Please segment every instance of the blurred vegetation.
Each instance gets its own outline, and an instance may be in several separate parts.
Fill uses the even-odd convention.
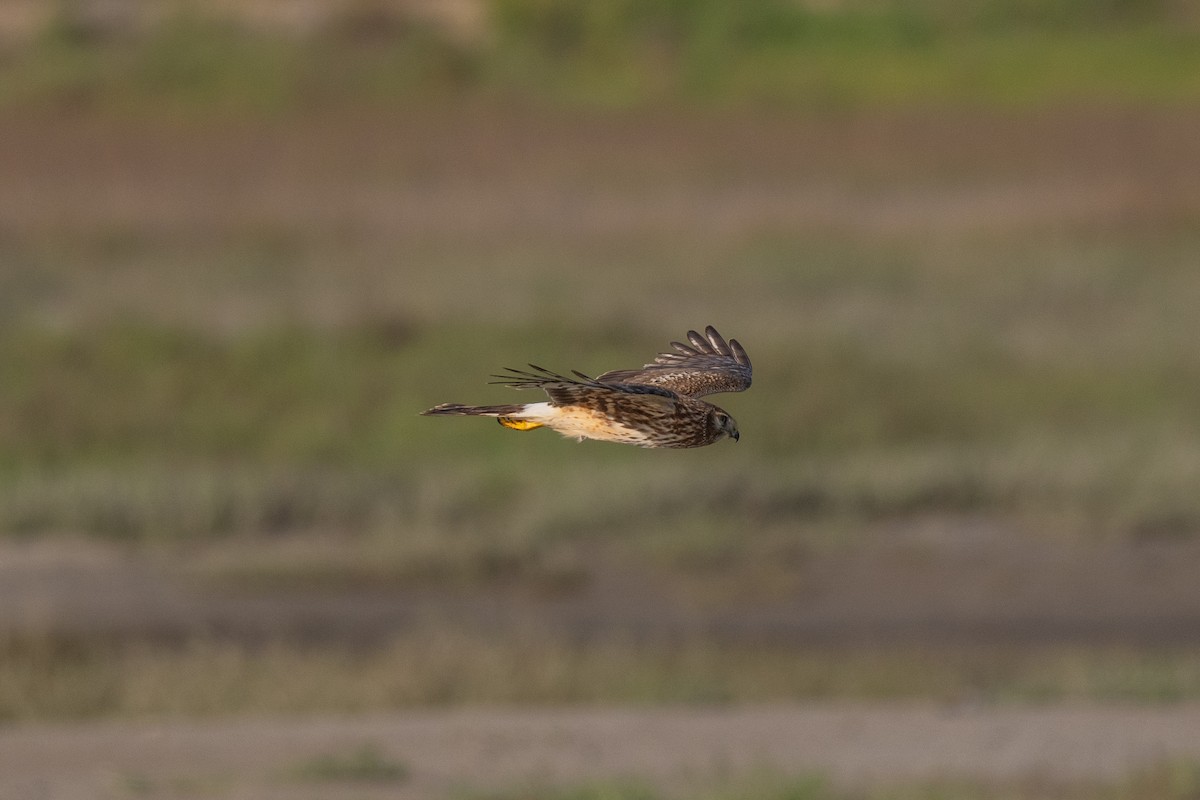
[[[1189,105],[1200,99],[1200,21],[1188,3],[1166,0],[999,0],[836,3],[498,0],[483,5],[482,27],[464,31],[387,3],[348,4],[310,30],[288,31],[190,7],[148,21],[94,18],[69,2],[33,37],[0,44],[0,128],[14,175],[0,209],[0,535],[10,542],[83,536],[188,561],[191,576],[260,590],[481,588],[508,582],[550,595],[587,584],[598,565],[638,565],[665,587],[683,579],[703,603],[738,591],[769,600],[774,577],[813,552],[852,547],[929,520],[997,523],[1007,536],[1179,543],[1200,534],[1200,314],[1200,231],[1187,151]],[[1200,697],[1194,652],[1011,653],[806,652],[703,641],[678,643],[570,642],[538,632],[510,642],[451,628],[365,652],[273,644],[8,641],[0,657],[0,719],[124,714],[345,711],[476,702],[736,702],[819,697],[1164,701]],[[716,400],[740,419],[741,443],[667,454],[502,430],[485,420],[427,420],[416,413],[440,401],[503,402],[522,397],[485,383],[491,371],[528,362],[592,373],[641,363],[687,329],[711,323],[745,343],[757,367],[753,391]],[[1012,112],[1019,145],[994,147],[988,123]],[[1092,131],[1062,122],[1087,106],[1110,109]],[[1159,127],[1129,123],[1148,107],[1182,114]],[[816,132],[789,123],[825,114],[833,122]],[[958,216],[960,197],[982,201]]]
[[[312,758],[300,764],[291,771],[291,776],[298,781],[323,783],[328,782],[377,783],[392,784],[402,782],[408,777],[409,769],[404,764],[385,755],[375,743],[368,743],[344,754],[326,754]]]
[[[1061,237],[959,250],[921,260],[890,243],[833,247],[808,238],[751,240],[714,257],[711,271],[691,253],[631,252],[604,274],[621,284],[626,271],[665,287],[699,279],[723,296],[720,320],[709,317],[707,295],[674,298],[671,326],[652,325],[654,290],[621,310],[628,322],[595,324],[587,316],[623,304],[616,296],[572,324],[548,318],[537,324],[513,320],[505,293],[536,285],[543,308],[568,308],[590,270],[561,274],[554,259],[528,258],[497,287],[464,258],[441,298],[425,297],[412,310],[349,317],[332,328],[303,319],[231,333],[153,319],[177,298],[163,287],[106,320],[55,330],[35,321],[40,295],[97,309],[87,271],[62,271],[55,286],[32,289],[0,341],[0,534],[86,533],[129,543],[179,544],[315,532],[357,541],[363,569],[383,576],[485,575],[498,564],[535,566],[600,540],[669,562],[736,550],[769,558],[784,541],[835,542],[873,522],[944,515],[1005,519],[1018,528],[1086,538],[1192,536],[1200,527],[1200,437],[1193,411],[1200,402],[1200,373],[1190,354],[1200,323],[1188,310],[1200,292],[1191,234],[1112,236],[1102,245],[1085,232],[1070,246]],[[513,391],[484,385],[491,371],[527,361],[594,372],[643,361],[669,339],[711,320],[746,343],[759,367],[754,391],[718,400],[739,417],[744,434],[740,444],[669,455],[601,444],[564,442],[551,432],[514,433],[480,420],[430,420],[416,413],[440,401],[503,402]],[[374,273],[344,271],[340,290],[297,288],[281,266],[261,288],[246,288],[237,260],[221,271],[215,260],[205,280],[218,305],[228,283],[257,318],[270,320],[277,297],[312,291],[336,306],[338,290],[355,297]],[[356,557],[312,556],[331,577],[354,568]],[[154,274],[124,265],[150,282],[191,266],[152,259]],[[478,321],[422,321],[422,312],[457,309]]]
[[[717,705],[824,701],[887,702],[930,700],[952,707],[959,703],[1036,704],[1097,702],[1151,706],[1200,700],[1200,660],[1195,646],[1140,651],[1132,647],[1006,646],[773,645],[746,641],[718,641],[700,634],[650,640],[616,636],[575,640],[532,625],[526,630],[495,632],[466,628],[433,619],[379,646],[359,648],[338,645],[274,642],[257,646],[202,638],[179,645],[80,637],[9,637],[0,642],[0,721],[63,720],[102,717],[142,718],[377,713],[422,707],[587,705]]]
[[[543,784],[506,789],[464,793],[455,800],[524,800],[531,797],[540,800],[664,800],[683,796],[704,800],[1189,800],[1200,788],[1200,765],[1189,762],[1168,762],[1136,774],[1127,780],[1109,784],[1096,781],[1066,782],[1035,778],[1013,781],[978,782],[946,779],[942,780],[893,784],[865,789],[839,788],[819,774],[792,775],[750,770],[725,774],[687,795],[664,791],[643,782],[611,780],[568,785]]]
[[[175,11],[139,25],[135,14],[114,19],[90,13],[88,3],[64,3],[35,40],[8,48],[0,78],[0,107],[59,105],[145,112],[223,109],[264,113],[346,102],[384,104],[459,95],[611,106],[675,103],[780,103],[819,107],[948,102],[1023,104],[1087,99],[1186,102],[1200,97],[1200,21],[1189,4],[1178,0],[986,0],[848,1],[829,3],[759,0],[738,3],[668,0],[480,0],[477,13],[482,21],[467,32],[415,12],[405,3],[363,2],[331,5],[319,24],[300,32],[248,24],[235,13],[215,14],[200,4],[179,4]]]

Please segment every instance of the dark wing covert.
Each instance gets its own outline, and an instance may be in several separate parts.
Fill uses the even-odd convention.
[[[724,392],[745,391],[752,383],[752,366],[747,353],[736,339],[724,340],[712,325],[706,327],[703,336],[692,329],[687,332],[689,344],[670,342],[676,352],[659,354],[652,363],[646,364],[640,369],[609,371],[597,377],[594,381],[607,384],[652,386],[670,390],[682,396],[695,397]]]

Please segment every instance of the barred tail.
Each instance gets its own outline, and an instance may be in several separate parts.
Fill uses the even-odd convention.
[[[510,416],[520,414],[524,409],[524,404],[513,404],[486,406],[470,406],[453,403],[444,403],[420,413],[424,415],[447,415],[470,416]]]
[[[529,430],[542,427],[542,423],[518,418],[527,407],[523,404],[511,404],[487,406],[469,406],[460,404],[448,403],[439,405],[422,412],[421,415],[431,416],[436,415],[479,416],[486,416],[497,417],[500,424],[506,427],[518,430]]]

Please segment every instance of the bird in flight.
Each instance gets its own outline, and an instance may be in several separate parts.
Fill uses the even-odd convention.
[[[739,440],[738,425],[727,411],[697,398],[709,394],[745,390],[751,385],[752,365],[743,347],[734,338],[727,341],[710,325],[703,334],[688,330],[687,343],[671,342],[674,352],[662,353],[640,369],[610,371],[593,378],[574,370],[570,378],[531,364],[529,372],[510,368],[494,382],[518,389],[539,388],[549,396],[549,402],[479,406],[440,404],[421,413],[431,415],[495,416],[503,427],[523,431],[546,427],[579,441],[587,439],[631,444],[649,448],[688,448],[708,445],[726,437]]]

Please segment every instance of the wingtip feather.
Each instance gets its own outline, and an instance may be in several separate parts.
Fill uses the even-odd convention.
[[[729,346],[731,354],[737,363],[749,366],[751,365],[748,355],[742,345],[735,339],[729,339]]]
[[[702,353],[709,349],[709,344],[707,340],[697,332],[694,330],[689,330],[687,333],[687,338],[694,348],[695,348]]]
[[[705,335],[712,348],[717,354],[724,355],[730,355],[729,346],[725,340],[711,324],[705,327]]]

